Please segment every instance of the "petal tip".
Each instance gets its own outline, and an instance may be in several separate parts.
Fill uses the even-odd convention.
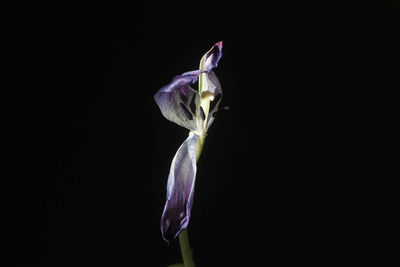
[[[219,65],[217,64],[222,56],[222,51],[223,41],[218,41],[220,42],[215,43],[211,48],[203,57],[200,64],[200,68],[203,70],[205,70],[208,72]]]

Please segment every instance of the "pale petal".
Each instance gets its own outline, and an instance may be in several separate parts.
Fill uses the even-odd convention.
[[[207,77],[208,91],[212,93],[214,96],[211,101],[210,104],[208,120],[212,118],[214,113],[217,112],[220,103],[222,98],[222,89],[219,81],[217,77],[213,71],[209,71],[211,72],[207,73]]]
[[[190,130],[195,130],[197,125],[196,116],[195,106],[199,101],[199,97],[197,91],[190,87],[190,84],[197,82],[199,74],[205,71],[196,70],[184,73],[175,77],[171,82],[171,83],[161,88],[154,96],[154,98],[165,118],[176,123],[177,124]]]

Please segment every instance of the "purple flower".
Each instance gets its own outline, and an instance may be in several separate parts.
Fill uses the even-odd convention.
[[[222,96],[222,90],[218,79],[212,69],[216,67],[222,55],[222,42],[218,42],[203,56],[200,62],[199,70],[189,71],[177,76],[167,85],[161,88],[154,96],[156,102],[165,118],[189,130],[189,136],[178,149],[172,161],[167,184],[167,195],[164,209],[161,220],[161,230],[163,238],[168,242],[178,236],[183,229],[187,228],[190,218],[193,201],[194,189],[197,166],[196,163],[201,152],[208,129],[213,122]],[[190,86],[198,81],[199,86],[197,91]]]

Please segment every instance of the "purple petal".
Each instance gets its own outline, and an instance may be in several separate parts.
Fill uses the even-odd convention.
[[[207,71],[207,72],[213,69],[213,68],[217,67],[219,61],[222,56],[222,49],[223,43],[222,41],[217,43],[204,55],[204,61],[203,70]]]
[[[193,198],[196,173],[197,168],[196,163],[196,154],[198,141],[199,139],[197,135],[192,135],[187,138],[179,148],[172,161],[167,184],[167,197],[161,221],[161,230],[163,238],[169,243],[169,241],[177,237],[181,231],[187,227],[190,218]]]
[[[196,122],[195,113],[189,105],[193,101],[198,102],[198,93],[194,89],[190,87],[190,84],[197,82],[199,74],[205,71],[196,70],[184,73],[175,77],[171,82],[171,83],[161,88],[154,96],[156,102],[165,118],[176,123],[181,126],[194,131],[196,128]]]

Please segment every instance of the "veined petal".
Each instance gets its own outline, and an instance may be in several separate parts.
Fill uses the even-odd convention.
[[[187,227],[190,218],[193,199],[196,173],[197,168],[196,163],[196,154],[199,138],[197,135],[193,134],[188,137],[179,148],[172,161],[167,184],[167,197],[161,221],[161,230],[163,238],[168,242],[178,236],[181,231]]]
[[[161,88],[154,96],[154,98],[165,118],[177,124],[190,130],[195,130],[197,125],[195,111],[190,105],[194,100],[194,107],[199,100],[199,97],[197,91],[190,87],[190,84],[197,82],[199,74],[205,71],[197,70],[184,73],[175,77],[171,82],[171,83]]]

